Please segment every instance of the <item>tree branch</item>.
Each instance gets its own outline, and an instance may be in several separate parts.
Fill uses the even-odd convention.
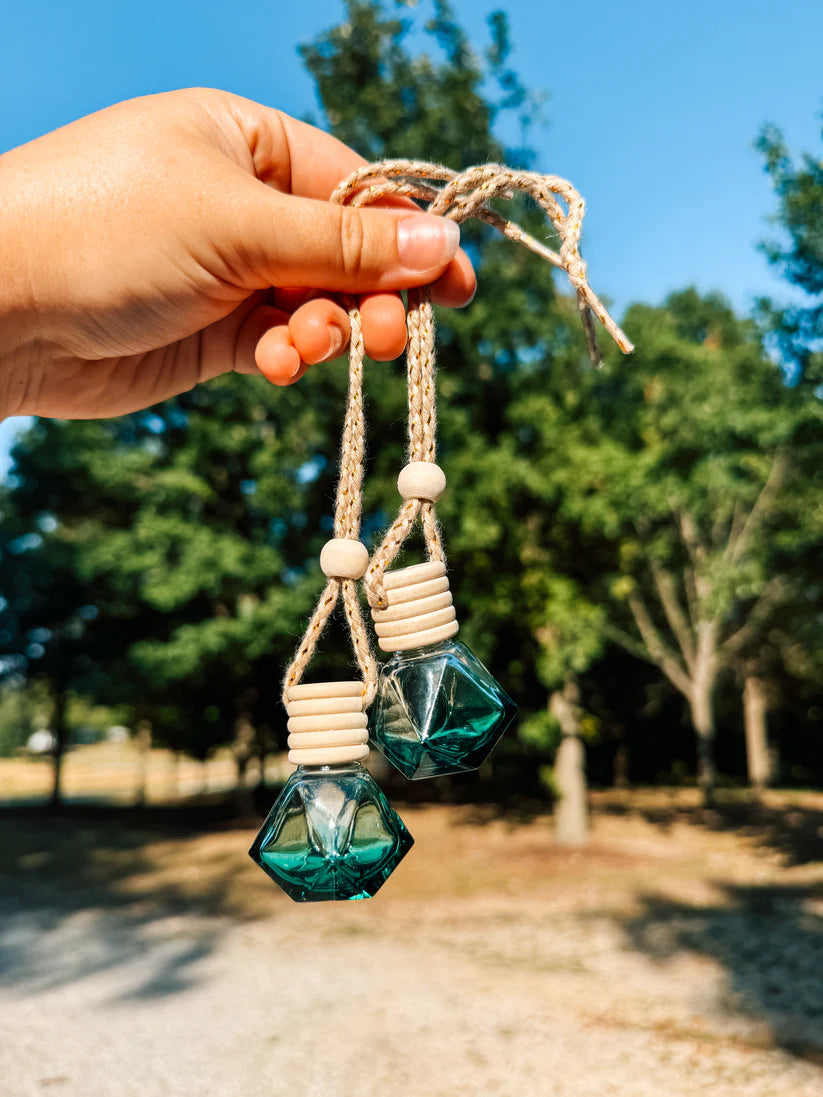
[[[683,571],[683,581],[690,622],[692,631],[696,630],[700,620],[700,602],[697,591],[697,585],[694,571],[692,567],[688,566],[684,566]]]
[[[789,466],[788,454],[782,449],[775,454],[770,471],[762,488],[749,513],[736,536],[730,536],[723,558],[732,563],[736,563],[746,550],[758,527],[766,516],[770,506],[781,487]]]
[[[708,601],[712,592],[710,580],[706,572],[706,563],[709,553],[699,534],[696,522],[690,512],[677,510],[675,512],[682,541],[693,566],[693,570],[687,579],[692,588],[691,594],[687,583],[687,594],[690,594],[690,612],[695,630],[699,628],[700,624],[704,617],[702,606]]]
[[[725,658],[732,659],[739,655],[756,633],[759,627],[772,609],[783,600],[789,591],[789,586],[782,576],[776,576],[767,582],[749,613],[745,624],[729,636],[720,646],[721,652]]]
[[[675,653],[671,651],[665,643],[652,619],[647,607],[640,594],[635,590],[627,597],[628,604],[644,644],[652,661],[659,667],[674,686],[687,697],[691,694],[691,681],[687,673],[680,664]]]
[[[739,499],[735,500],[727,542],[727,552],[728,550],[728,545],[738,540],[742,531],[745,520],[745,514]]]
[[[609,639],[618,644],[631,654],[652,665],[657,666],[655,661],[644,644],[629,633],[619,627],[607,622],[603,627],[603,634]]]
[[[649,565],[666,619],[679,645],[689,671],[693,674],[695,653],[694,640],[685,614],[682,609],[671,572],[652,561]]]
[[[682,540],[696,570],[705,562],[707,551],[700,539],[694,519],[688,512],[675,509],[675,515],[677,519]]]

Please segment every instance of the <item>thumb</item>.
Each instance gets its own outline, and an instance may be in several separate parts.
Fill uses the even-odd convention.
[[[255,200],[244,204],[238,226],[237,250],[253,268],[248,272],[258,285],[260,279],[270,285],[290,285],[353,293],[381,290],[395,290],[433,283],[456,255],[460,240],[459,225],[445,218],[399,209],[342,207],[328,202],[291,196],[274,190],[254,180]]]

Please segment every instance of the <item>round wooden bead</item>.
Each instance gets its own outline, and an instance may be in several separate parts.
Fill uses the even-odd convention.
[[[399,493],[405,500],[418,499],[434,502],[441,496],[446,486],[446,478],[442,469],[436,464],[432,462],[411,462],[404,467],[399,474],[397,484]]]
[[[368,550],[364,544],[356,540],[340,538],[335,538],[328,541],[323,547],[320,554],[320,565],[323,572],[328,578],[347,579],[360,579],[365,573],[369,560]]]

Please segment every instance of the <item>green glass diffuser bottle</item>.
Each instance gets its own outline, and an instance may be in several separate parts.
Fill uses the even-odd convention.
[[[371,724],[371,737],[381,751],[407,778],[416,779],[475,770],[483,763],[515,715],[516,704],[471,651],[455,639],[458,627],[433,507],[447,486],[444,472],[433,460],[433,432],[428,442],[429,460],[411,460],[399,473],[397,485],[404,502],[400,515],[373,558],[369,571],[372,584],[371,612],[380,648],[393,655],[381,670]],[[430,562],[394,570],[385,570],[418,513],[422,519]],[[410,387],[410,393],[433,392],[433,379]],[[427,423],[433,422],[433,405],[425,416]],[[383,592],[376,590],[375,576],[380,578]]]
[[[515,715],[517,706],[468,647],[454,639],[458,628],[444,562],[436,561],[384,573],[383,580],[389,606],[371,611],[380,648],[393,654],[381,671],[371,726],[372,739],[384,755],[407,777],[415,779],[475,770],[482,764]]]
[[[362,682],[333,682],[292,686],[288,691],[289,759],[298,766],[267,817],[250,850],[251,857],[295,901],[363,899],[373,896],[412,846],[414,839],[361,762],[368,754]]]

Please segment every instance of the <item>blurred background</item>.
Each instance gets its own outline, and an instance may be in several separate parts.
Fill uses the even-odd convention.
[[[373,767],[418,844],[371,903],[296,907],[245,856],[256,829],[289,772],[278,682],[322,583],[316,556],[328,535],[347,372],[343,362],[313,370],[295,388],[274,389],[261,379],[229,376],[139,414],[101,422],[7,420],[0,428],[0,991],[4,1017],[0,1061],[6,1095],[349,1094],[653,1095],[823,1093],[823,583],[823,179],[819,61],[823,9],[807,0],[724,2],[681,6],[595,0],[572,19],[542,4],[363,0],[225,5],[151,0],[137,7],[89,2],[9,6],[3,15],[0,152],[118,99],[189,85],[222,86],[325,126],[368,158],[411,156],[463,167],[490,159],[570,178],[589,202],[583,245],[593,288],[611,303],[638,350],[627,360],[606,343],[604,368],[592,370],[569,286],[534,256],[473,223],[463,230],[481,285],[469,309],[439,315],[440,459],[450,483],[440,506],[462,636],[518,701],[520,716],[481,772],[408,785],[374,759]],[[368,468],[364,539],[370,544],[393,515],[404,446],[404,363],[367,365]],[[349,676],[345,631],[328,635],[318,667],[323,676]],[[547,224],[521,203],[511,216],[552,245]]]

